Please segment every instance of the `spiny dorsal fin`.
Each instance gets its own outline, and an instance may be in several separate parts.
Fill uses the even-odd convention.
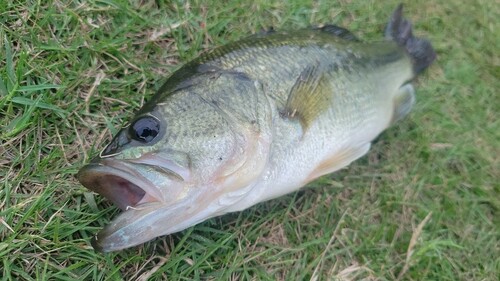
[[[355,35],[348,30],[342,27],[341,27],[334,25],[328,24],[321,27],[316,28],[314,28],[333,35],[346,40],[353,41],[360,41]]]
[[[276,33],[276,32],[275,28],[271,26],[272,27],[270,27],[266,29],[262,29],[256,34],[261,35],[266,35]]]
[[[328,79],[325,77],[326,71],[318,66],[309,66],[300,74],[290,92],[283,113],[285,118],[295,119],[296,117],[301,123],[302,127],[306,130],[318,115],[328,108],[332,94]]]

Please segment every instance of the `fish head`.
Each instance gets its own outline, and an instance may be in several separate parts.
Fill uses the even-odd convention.
[[[176,94],[168,103],[157,103],[145,106],[132,120],[129,124],[124,126],[98,156],[80,170],[77,176],[82,185],[108,199],[123,210],[113,221],[94,237],[92,244],[96,250],[106,252],[119,250],[143,243],[156,237],[179,231],[212,217],[226,213],[225,209],[237,203],[252,188],[252,184],[262,171],[266,163],[262,156],[268,146],[252,124],[244,125],[234,122],[223,112],[191,92]]]

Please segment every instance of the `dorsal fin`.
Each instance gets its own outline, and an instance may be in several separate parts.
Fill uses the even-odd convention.
[[[304,69],[297,79],[289,94],[283,113],[284,117],[291,119],[297,118],[305,131],[319,114],[328,108],[330,103],[330,99],[332,95],[330,86],[328,80],[325,76],[326,73],[322,67],[316,66],[309,66]]]
[[[256,34],[261,35],[266,35],[271,34],[276,32],[275,28],[271,26],[272,27],[270,27],[266,29],[262,29]]]
[[[342,27],[341,27],[334,25],[328,24],[321,27],[314,28],[324,32],[328,33],[345,40],[354,41],[360,41],[355,35],[348,30]]]

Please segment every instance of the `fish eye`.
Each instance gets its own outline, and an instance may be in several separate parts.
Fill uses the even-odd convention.
[[[130,127],[129,132],[132,139],[145,143],[149,143],[159,134],[160,126],[159,122],[157,119],[150,116],[146,116],[136,120]]]

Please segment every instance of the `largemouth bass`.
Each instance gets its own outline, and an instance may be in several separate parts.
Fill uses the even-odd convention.
[[[372,140],[390,125],[407,115],[415,101],[414,89],[410,83],[415,76],[429,66],[435,58],[435,52],[428,41],[413,36],[410,22],[402,18],[402,5],[394,11],[386,28],[384,41],[369,43],[362,42],[346,29],[332,25],[289,32],[264,32],[215,49],[198,57],[174,72],[159,90],[119,132],[97,157],[79,171],[78,178],[83,185],[107,198],[124,211],[99,233],[92,241],[93,248],[102,251],[115,251],[143,243],[156,237],[180,231],[212,217],[245,209],[260,202],[292,192],[321,176],[341,169],[368,152]]]

